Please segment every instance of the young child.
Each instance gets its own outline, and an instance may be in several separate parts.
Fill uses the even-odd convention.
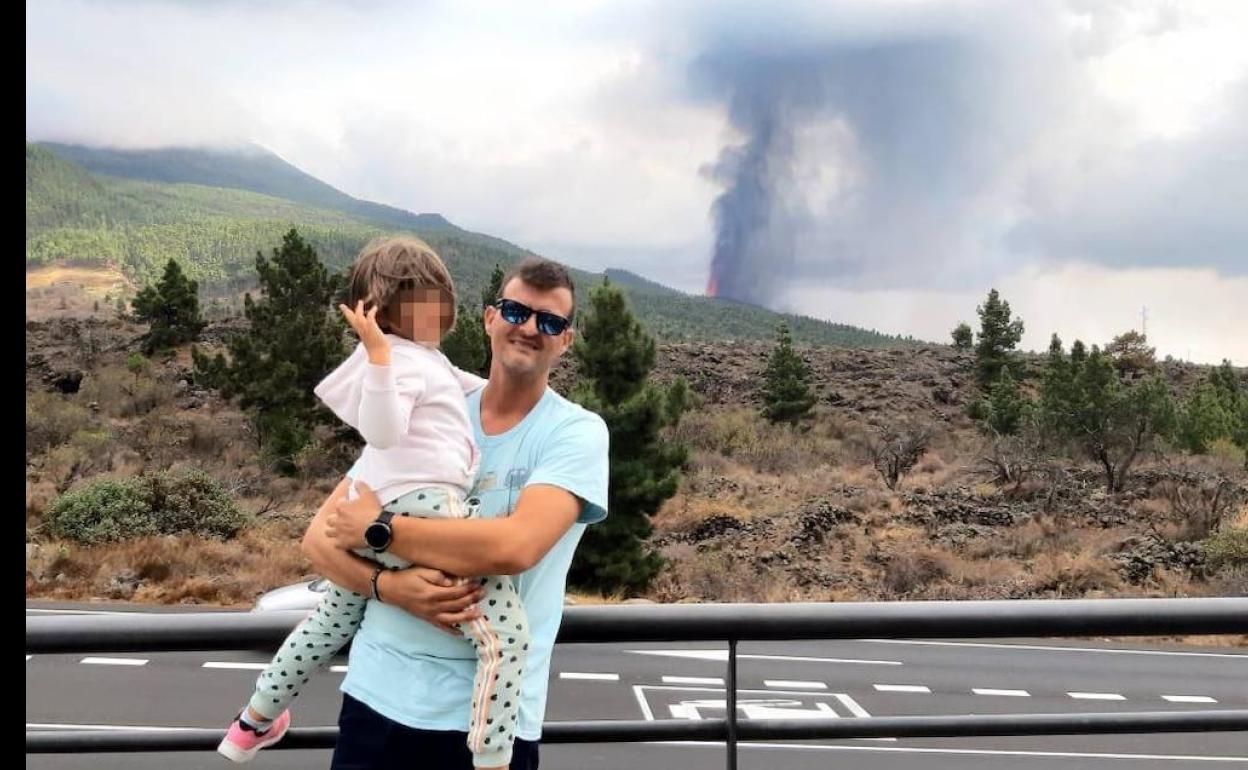
[[[474,481],[479,457],[463,394],[485,382],[454,367],[438,349],[439,342],[454,325],[455,291],[449,272],[430,247],[412,237],[373,240],[358,256],[351,271],[348,303],[338,307],[362,341],[352,354],[314,389],[316,394],[335,414],[361,434],[367,443],[348,476],[371,487],[383,503],[382,521],[394,516],[470,517],[465,498]],[[350,640],[363,617],[366,597],[331,584],[318,608],[293,630],[257,681],[255,694],[230,726],[217,751],[237,763],[251,760],[258,750],[281,739],[290,725],[289,705],[312,676]],[[468,743],[476,767],[505,769],[510,761],[519,699],[492,698],[497,679],[519,681],[529,642],[525,612],[509,577],[481,579],[485,602],[513,608],[506,616],[493,614],[458,626],[475,647],[477,662]],[[410,564],[387,552],[388,536],[355,553],[379,563],[373,577],[373,598],[378,599],[375,579],[382,568],[402,568]]]

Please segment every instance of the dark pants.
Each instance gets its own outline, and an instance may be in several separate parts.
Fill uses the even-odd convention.
[[[472,755],[467,746],[467,732],[435,731],[411,728],[388,719],[345,693],[339,719],[340,732],[330,770],[473,770]],[[516,738],[509,770],[538,770],[538,743]]]

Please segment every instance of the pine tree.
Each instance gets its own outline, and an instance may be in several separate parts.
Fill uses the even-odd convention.
[[[985,303],[975,309],[981,320],[981,329],[976,347],[978,375],[982,387],[987,388],[996,380],[1002,367],[1009,365],[1011,358],[1010,353],[1021,339],[1024,329],[1023,320],[1016,318],[1012,319],[1009,303],[1001,299],[995,288],[990,290]]]
[[[482,293],[482,310],[491,305],[500,298],[502,280],[505,274],[497,262],[493,269],[489,283]],[[478,373],[483,377],[488,378],[492,362],[492,350],[488,336],[485,331],[482,317],[479,312],[476,319],[481,328],[482,345],[484,352],[482,364]]]
[[[1221,365],[1211,370],[1206,380],[1197,386],[1189,395],[1181,410],[1178,437],[1181,444],[1194,453],[1205,453],[1210,443],[1220,438],[1227,438],[1248,450],[1248,395],[1229,360],[1224,360]]]
[[[954,347],[959,350],[970,350],[973,345],[973,332],[970,326],[964,322],[960,323],[952,330],[951,335]]]
[[[443,339],[440,346],[442,351],[453,364],[465,371],[479,373],[482,369],[488,346],[484,337],[482,316],[467,304],[461,304],[457,313],[455,326]]]
[[[149,365],[148,360],[140,353],[136,351],[129,354],[125,362],[126,369],[135,376],[136,383],[140,375],[148,371]]]
[[[162,278],[154,285],[145,286],[135,297],[133,305],[136,320],[150,324],[150,329],[143,342],[143,350],[147,355],[169,350],[180,344],[196,340],[206,325],[200,314],[197,292],[197,282],[187,279],[176,261],[171,258],[165,268]]]
[[[1155,348],[1148,346],[1146,335],[1134,330],[1130,330],[1114,337],[1112,341],[1105,346],[1104,353],[1112,359],[1117,370],[1121,376],[1138,376],[1156,369]]]
[[[1171,435],[1175,426],[1175,409],[1168,387],[1158,377],[1149,377],[1128,385],[1121,381],[1111,358],[1094,346],[1089,354],[1085,352],[1081,343],[1076,342],[1069,363],[1069,374],[1058,376],[1051,371],[1043,383],[1041,397],[1042,423],[1051,429],[1056,436],[1076,446],[1090,459],[1100,464],[1105,474],[1106,488],[1110,493],[1122,490],[1134,462],[1140,454],[1152,448],[1158,440]],[[1054,337],[1055,344],[1060,353],[1060,342]],[[1055,356],[1051,346],[1050,359]]]
[[[1197,454],[1206,453],[1210,444],[1217,439],[1232,436],[1237,415],[1226,407],[1216,386],[1207,380],[1194,388],[1184,403],[1179,417],[1178,441],[1186,449]]]
[[[1230,360],[1224,359],[1221,364],[1209,373],[1208,380],[1217,392],[1219,399],[1229,411],[1235,411],[1242,400],[1248,399],[1248,393],[1234,369]]]
[[[1066,356],[1063,345],[1058,335],[1055,332],[1052,336],[1040,390],[1039,423],[1042,433],[1048,439],[1062,439],[1066,431],[1065,426],[1073,420],[1077,401],[1074,386],[1074,377],[1078,367]]]
[[[810,416],[811,410],[816,400],[809,388],[810,366],[794,351],[788,325],[782,322],[777,329],[776,345],[771,354],[765,371],[762,392],[764,403],[764,416],[773,423],[786,422],[794,424]]]
[[[984,421],[992,431],[1000,435],[1013,435],[1021,428],[1030,410],[1030,403],[1021,392],[1008,367],[1003,367],[1000,374],[989,390],[989,396],[987,400],[987,415]]]
[[[333,306],[344,283],[341,275],[330,273],[319,259],[315,250],[292,229],[284,236],[281,249],[274,248],[271,259],[257,253],[256,267],[263,296],[254,301],[249,293],[244,298],[244,314],[250,328],[228,340],[229,359],[219,353],[213,359],[193,348],[196,381],[219,389],[226,398],[237,399],[240,406],[250,412],[263,447],[281,472],[293,472],[295,455],[310,441],[315,424],[334,420],[331,413],[319,405],[312,388],[346,356],[344,325]]]
[[[655,343],[629,310],[620,289],[605,281],[592,291],[580,334],[572,349],[580,381],[570,398],[602,416],[610,432],[609,514],[606,520],[586,530],[569,572],[569,582],[577,587],[604,592],[643,590],[662,566],[662,559],[643,545],[653,529],[649,520],[663,502],[675,494],[687,449],[664,439],[662,429],[677,424],[686,406],[688,391],[682,379],[667,389],[648,380],[655,361]]]

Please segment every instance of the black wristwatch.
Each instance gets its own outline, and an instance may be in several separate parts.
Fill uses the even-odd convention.
[[[384,552],[392,542],[393,534],[390,522],[395,514],[389,511],[383,511],[366,529],[364,535],[365,540],[369,547],[378,552]]]

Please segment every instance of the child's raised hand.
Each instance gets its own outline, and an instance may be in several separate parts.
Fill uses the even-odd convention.
[[[354,311],[344,304],[338,306],[340,311],[360,339],[366,350],[370,362],[377,365],[388,365],[390,361],[390,344],[376,321],[377,306],[373,306],[365,312],[362,301],[356,303]]]

